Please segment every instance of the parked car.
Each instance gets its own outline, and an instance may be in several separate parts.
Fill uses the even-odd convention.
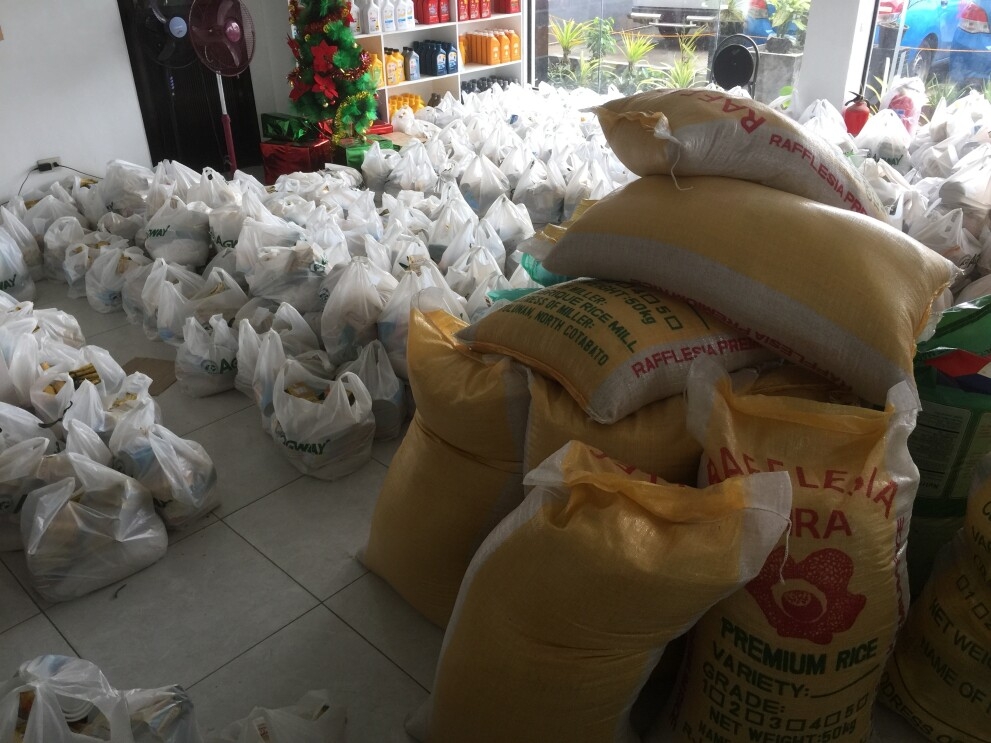
[[[952,50],[950,54],[950,79],[955,82],[981,86],[988,80],[991,73],[991,29],[988,24],[991,13],[991,0],[979,0],[975,2],[962,2],[952,39]]]
[[[880,0],[874,44],[882,50],[892,50],[897,39],[898,26],[904,9],[905,17],[899,47],[905,50],[904,65],[904,74],[928,80],[938,66],[944,66],[949,62],[951,46],[957,26],[958,7],[962,4],[960,0],[908,0],[908,8],[904,7],[905,0]]]

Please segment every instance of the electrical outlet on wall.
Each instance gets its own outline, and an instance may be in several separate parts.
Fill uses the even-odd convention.
[[[41,172],[46,172],[58,167],[60,167],[60,162],[61,158],[58,156],[53,156],[48,158],[40,159],[37,162],[37,169]]]

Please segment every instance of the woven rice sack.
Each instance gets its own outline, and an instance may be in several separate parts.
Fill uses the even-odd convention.
[[[872,403],[883,404],[889,389],[902,381],[911,381],[916,339],[927,326],[932,304],[958,272],[951,262],[885,223],[752,183],[728,178],[679,178],[680,189],[668,176],[644,177],[592,205],[543,258],[544,268],[561,274],[647,282],[727,324],[786,358],[847,386]]]
[[[789,117],[749,98],[730,96],[721,91],[696,90],[653,91],[610,101],[595,109],[607,140],[620,160],[637,175],[723,176],[752,181],[829,205],[885,220],[888,214],[869,182],[833,144]]]

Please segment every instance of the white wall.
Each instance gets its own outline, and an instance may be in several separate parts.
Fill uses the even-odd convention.
[[[5,40],[0,41],[0,203],[14,195],[27,172],[40,159],[58,155],[64,164],[102,177],[107,161],[121,159],[150,166],[150,156],[138,103],[116,0],[0,0],[0,26]],[[31,176],[24,191],[73,173],[66,169]]]
[[[288,0],[243,0],[254,20],[256,39],[255,52],[250,67],[257,114],[274,112],[289,113],[290,109],[289,90],[287,76],[293,68],[295,61],[287,44],[289,29]]]

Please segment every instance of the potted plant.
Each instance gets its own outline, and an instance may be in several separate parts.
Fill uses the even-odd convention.
[[[590,21],[579,22],[572,19],[551,18],[549,25],[549,31],[554,40],[561,48],[561,59],[559,64],[570,69],[572,65],[571,55],[574,50],[586,42],[590,29]]]
[[[766,103],[778,98],[782,91],[794,85],[800,71],[809,11],[812,0],[776,0],[774,13],[771,20],[772,34],[761,50],[759,65],[755,86],[754,97],[758,100]]]
[[[769,38],[766,45],[768,52],[777,53],[789,53],[803,50],[811,0],[776,0],[775,9],[771,22],[774,35]]]

